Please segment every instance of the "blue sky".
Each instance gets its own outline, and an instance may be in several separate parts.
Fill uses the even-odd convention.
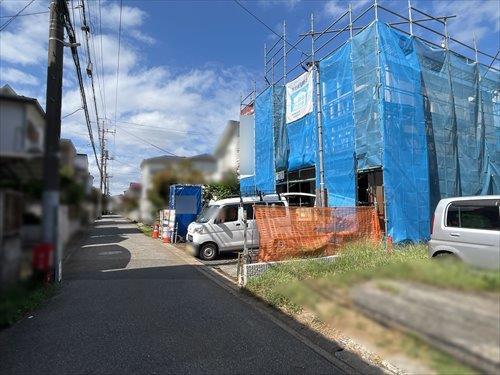
[[[142,159],[164,153],[136,137],[144,139],[178,155],[190,155],[212,151],[218,136],[222,131],[227,120],[238,118],[239,96],[249,91],[255,78],[262,87],[263,57],[263,43],[270,45],[277,41],[275,36],[232,1],[125,1],[122,11],[123,26],[117,105],[116,137],[110,137],[111,152],[115,159],[112,163],[111,193],[121,193],[131,181],[140,180],[139,165]],[[19,17],[0,33],[0,84],[9,83],[19,94],[36,97],[44,107],[47,53],[48,14]],[[93,35],[91,57],[97,66],[98,108],[101,118],[106,111],[109,127],[114,128],[119,7],[119,1],[101,0],[103,56],[101,65],[98,0],[86,1],[90,16]],[[474,0],[456,1],[421,1],[411,1],[418,8],[437,15],[458,15],[449,24],[450,35],[469,44],[475,31],[480,49],[494,55],[499,47],[500,15],[499,2]],[[348,2],[339,0],[321,1],[291,0],[286,1],[257,0],[240,2],[280,34],[282,23],[286,19],[288,38],[294,41],[301,32],[309,30],[309,15],[314,12],[318,29],[327,25],[347,8]],[[63,120],[61,136],[71,138],[79,151],[91,155],[83,114],[79,111]],[[63,115],[81,107],[71,56],[66,52],[64,82]],[[27,4],[29,0],[5,0],[0,3],[0,25]],[[24,12],[28,13],[48,10],[49,0],[37,0]],[[381,1],[381,5],[406,12],[407,1]],[[367,7],[370,0],[352,1],[355,15]],[[84,67],[87,56],[82,43],[80,58]],[[74,24],[80,26],[79,12],[76,8]],[[306,40],[300,47],[308,52],[310,45]],[[97,176],[95,164],[90,157],[92,173]],[[90,98],[89,84],[86,79],[88,97]],[[76,37],[82,42],[81,34]]]

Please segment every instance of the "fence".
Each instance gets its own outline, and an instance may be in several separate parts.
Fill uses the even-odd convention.
[[[259,235],[259,251],[257,261],[275,261],[292,258],[312,256],[323,256],[335,254],[341,246],[354,241],[366,239],[376,242],[380,241],[382,235],[375,207],[275,207],[255,206],[255,214]]]

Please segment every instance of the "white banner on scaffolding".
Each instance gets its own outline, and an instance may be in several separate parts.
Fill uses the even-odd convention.
[[[286,123],[290,123],[299,119],[312,112],[313,110],[313,75],[312,70],[303,74],[294,80],[286,84]]]

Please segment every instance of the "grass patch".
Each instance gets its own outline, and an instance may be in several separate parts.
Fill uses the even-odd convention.
[[[151,226],[142,224],[139,224],[138,226],[140,230],[141,230],[143,234],[149,237],[153,236],[152,235],[153,229]]]
[[[273,300],[279,305],[287,300],[275,295],[278,290],[290,290],[292,285],[305,280],[319,280],[321,285],[325,282],[333,284],[337,287],[347,287],[360,282],[373,279],[391,279],[417,282],[439,287],[465,291],[500,292],[500,272],[496,270],[481,270],[473,268],[461,262],[444,259],[429,259],[427,252],[427,246],[422,244],[399,246],[395,248],[393,252],[387,252],[382,245],[377,246],[370,243],[354,243],[346,246],[341,253],[340,257],[333,262],[304,261],[282,264],[272,268],[259,278],[251,279],[247,287],[251,291],[264,296],[273,293]]]
[[[279,264],[271,268],[260,277],[250,279],[246,288],[277,308],[283,308],[291,312],[299,312],[305,308],[316,313],[321,313],[318,309],[322,301],[332,301],[331,291],[337,292],[335,300],[345,298],[349,287],[368,280],[376,280],[378,287],[395,294],[400,293],[391,285],[385,284],[383,280],[397,280],[415,282],[437,287],[469,292],[477,292],[500,293],[500,270],[480,270],[469,266],[461,262],[445,259],[429,259],[427,251],[427,246],[423,244],[396,246],[392,252],[387,252],[383,246],[360,242],[347,245],[341,252],[341,256],[332,262],[321,262],[309,260]],[[400,348],[408,356],[422,360],[439,374],[474,373],[470,368],[462,365],[450,356],[430,346],[416,337],[405,336]]]
[[[0,295],[0,329],[4,328],[14,323],[22,318],[28,313],[36,309],[46,300],[55,294],[58,288],[58,284],[43,284],[38,282],[30,281],[12,287],[8,289]]]

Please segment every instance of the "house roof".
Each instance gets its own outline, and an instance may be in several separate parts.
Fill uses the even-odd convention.
[[[7,84],[0,88],[0,101],[9,101],[20,102],[30,104],[34,106],[39,112],[42,117],[45,118],[45,113],[43,109],[36,98],[32,98],[20,95],[17,94],[14,89]]]

